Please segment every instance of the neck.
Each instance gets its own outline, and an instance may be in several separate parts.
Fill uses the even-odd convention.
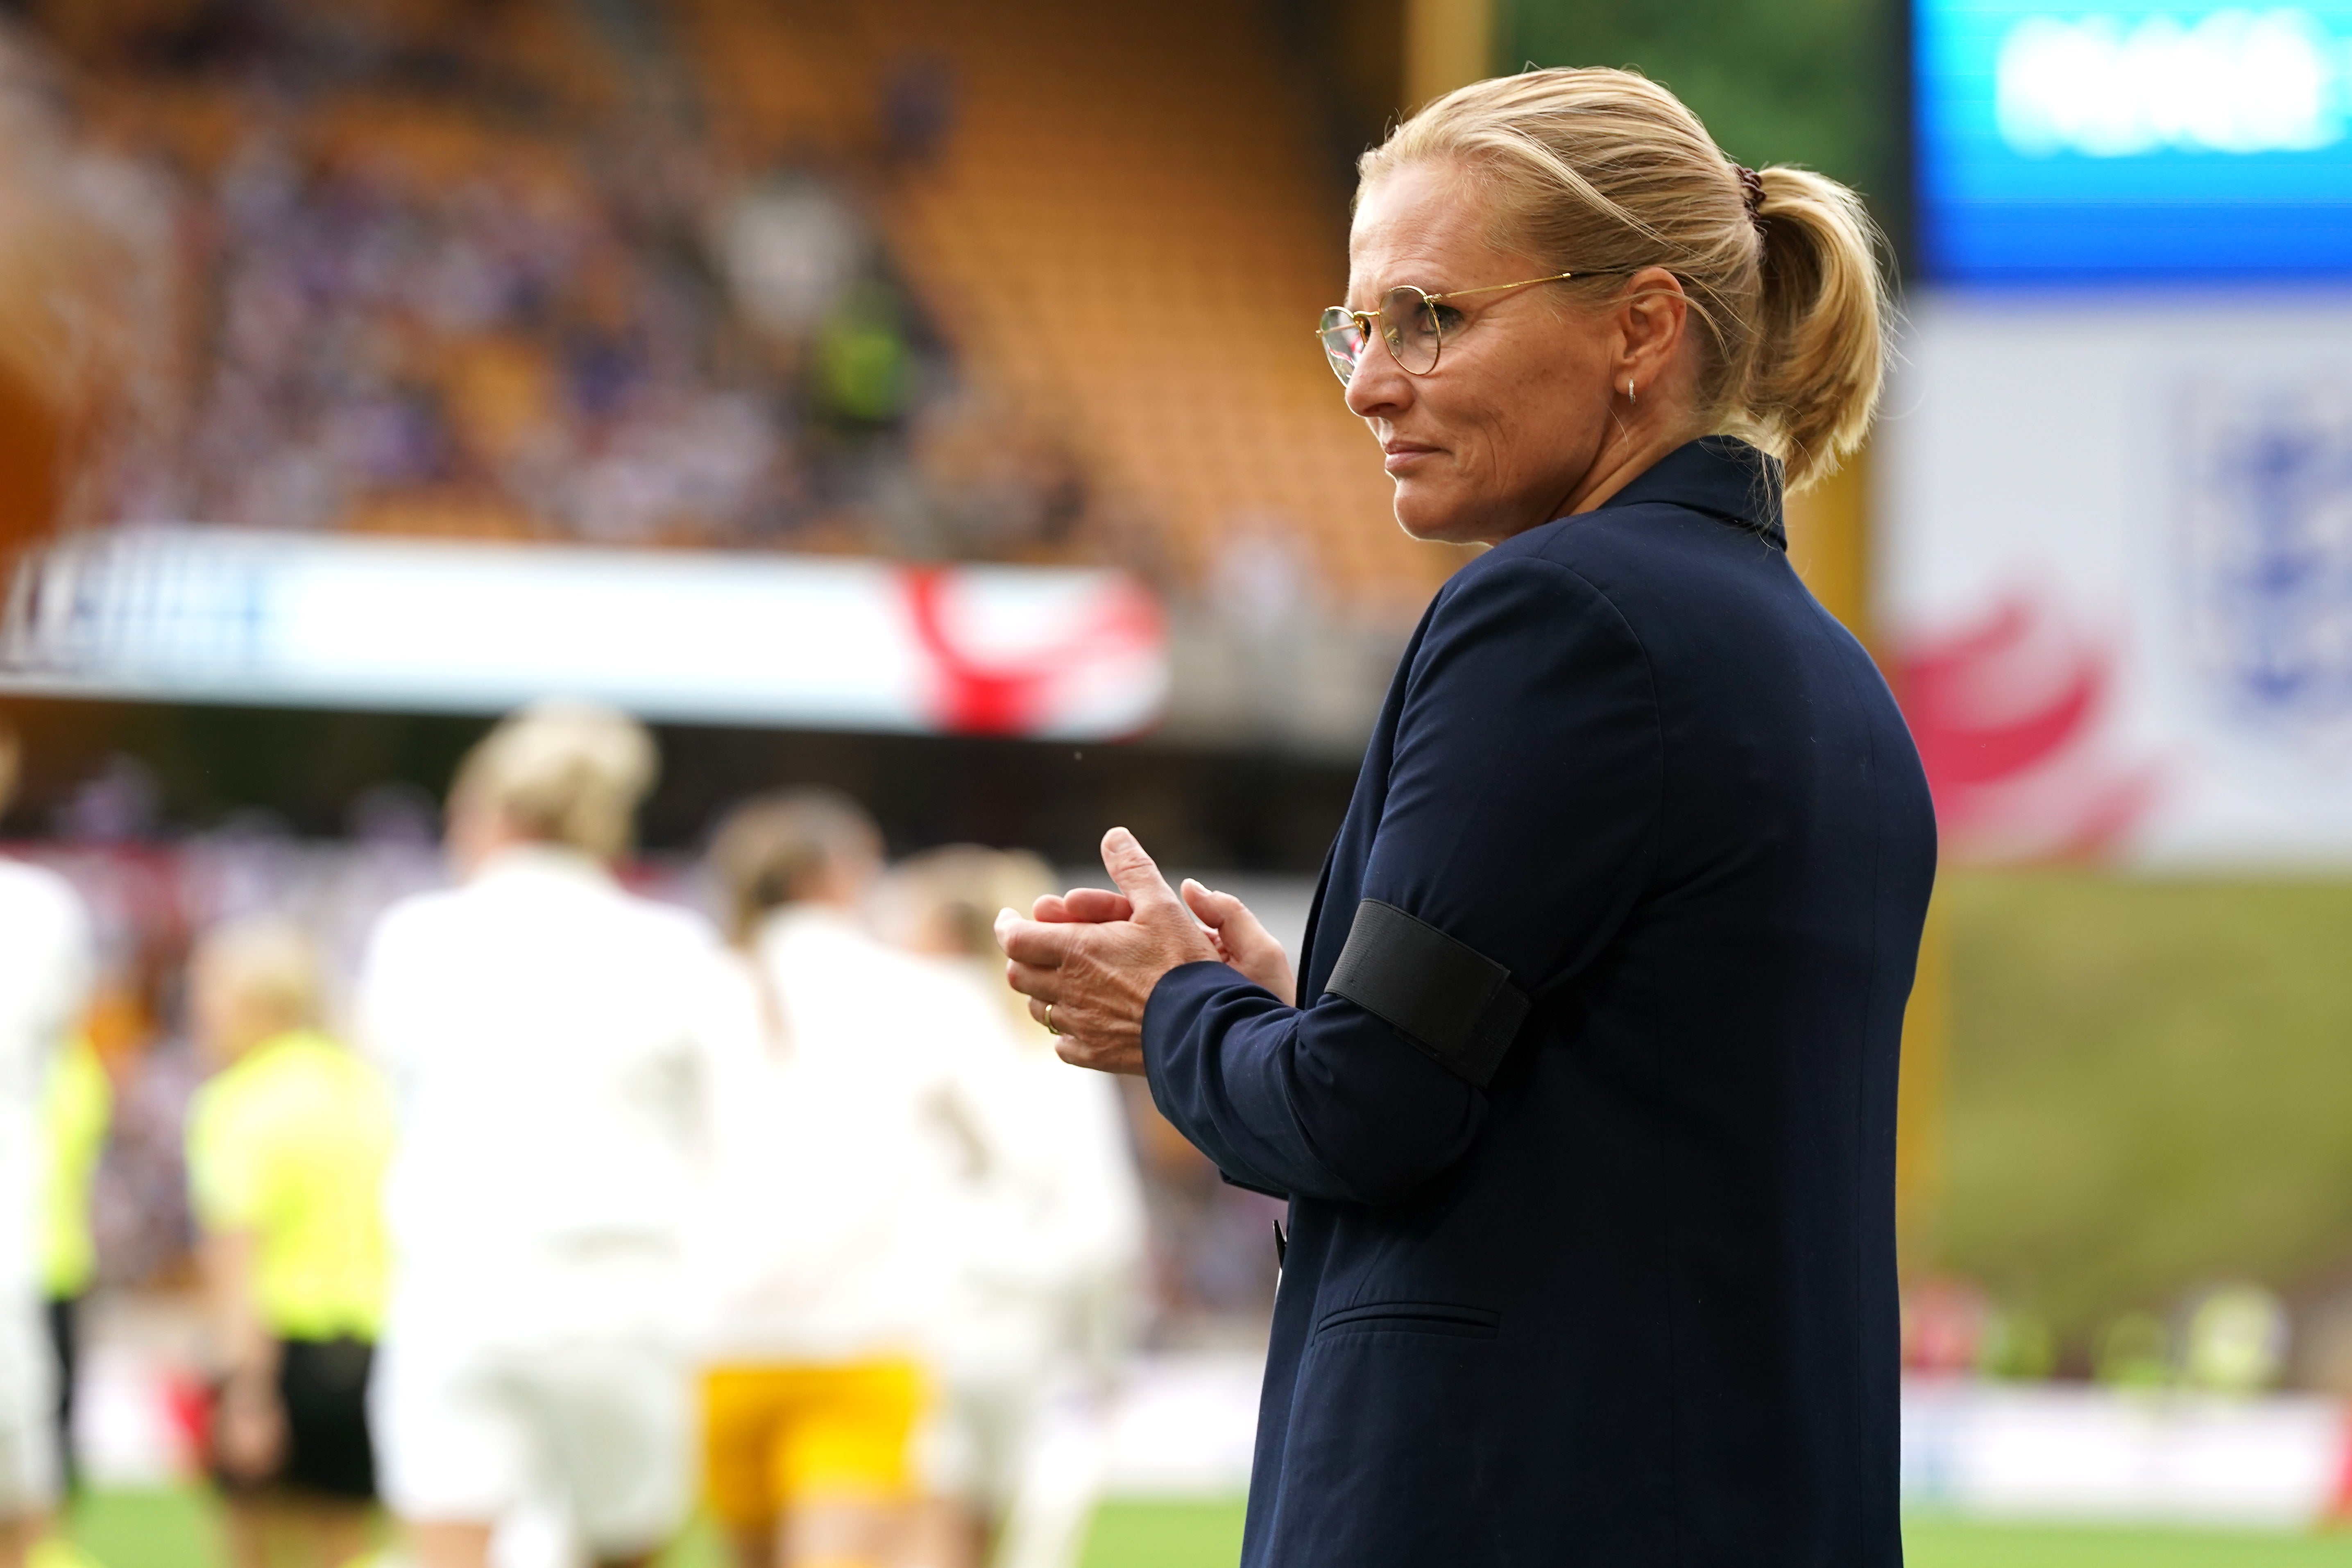
[[[1610,443],[1569,493],[1556,516],[1576,515],[1594,510],[1662,458],[1706,432],[1686,419],[1648,426],[1620,426],[1621,435]]]
[[[552,857],[574,858],[603,866],[601,859],[563,842],[515,832],[499,832],[482,836],[467,836],[452,840],[451,855],[459,880],[469,880],[497,861],[518,850],[536,851]]]
[[[861,910],[857,900],[825,895],[813,895],[793,900],[778,908],[782,910],[797,910],[819,912],[835,919],[854,920]]]

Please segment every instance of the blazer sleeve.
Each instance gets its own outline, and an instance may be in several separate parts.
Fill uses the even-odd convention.
[[[1388,786],[1363,879],[1363,896],[1398,907],[1508,969],[1517,986],[1534,994],[1576,974],[1607,946],[1655,864],[1664,761],[1651,668],[1632,628],[1608,598],[1574,570],[1535,556],[1507,555],[1477,562],[1443,595],[1408,670]],[[1172,970],[1155,988],[1143,1025],[1147,1071],[1160,1110],[1239,1184],[1297,1195],[1371,1204],[1397,1201],[1459,1159],[1476,1137],[1486,1097],[1379,1016],[1330,992],[1292,1007],[1223,964],[1201,963]],[[1354,910],[1328,910],[1325,920],[1351,921]]]

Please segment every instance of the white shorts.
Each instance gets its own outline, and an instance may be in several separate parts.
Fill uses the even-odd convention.
[[[538,1345],[460,1345],[387,1332],[380,1352],[370,1402],[382,1496],[404,1520],[493,1523],[528,1506],[553,1506],[563,1514],[571,1535],[596,1560],[632,1556],[663,1546],[682,1528],[691,1504],[693,1434],[690,1368],[673,1342],[656,1335],[570,1336]]]
[[[0,1306],[0,1520],[13,1519],[53,1507],[58,1495],[58,1458],[56,1451],[54,1356],[38,1302],[29,1297]]]

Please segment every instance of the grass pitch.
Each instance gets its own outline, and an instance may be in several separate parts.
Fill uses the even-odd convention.
[[[2215,1532],[1990,1525],[1937,1519],[1914,1519],[1906,1527],[1906,1568],[2352,1568],[2352,1535]],[[72,1534],[102,1568],[224,1568],[209,1500],[198,1490],[103,1493],[86,1498],[75,1510]],[[1118,1501],[1104,1506],[1095,1521],[1083,1568],[1228,1568],[1238,1559],[1243,1514],[1240,1503]],[[715,1540],[698,1531],[670,1553],[663,1568],[723,1568]]]

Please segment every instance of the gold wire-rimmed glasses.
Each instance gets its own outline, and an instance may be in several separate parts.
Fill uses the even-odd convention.
[[[1601,273],[1589,268],[1507,283],[1432,294],[1412,285],[1400,285],[1386,292],[1377,311],[1356,311],[1340,305],[1325,310],[1318,331],[1333,372],[1343,386],[1348,386],[1368,344],[1374,321],[1379,323],[1381,336],[1401,369],[1419,377],[1432,374],[1436,367],[1448,328],[1447,317],[1458,317],[1445,303],[1465,297],[1495,293]]]

